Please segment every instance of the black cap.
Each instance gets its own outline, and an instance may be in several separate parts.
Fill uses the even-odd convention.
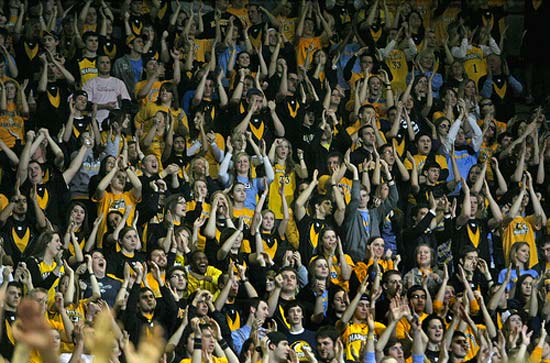
[[[84,90],[78,90],[73,93],[73,99],[75,99],[79,96],[85,96],[88,101],[89,98],[87,92]]]
[[[249,88],[246,95],[247,98],[252,96],[255,95],[263,96],[263,93],[257,88]]]

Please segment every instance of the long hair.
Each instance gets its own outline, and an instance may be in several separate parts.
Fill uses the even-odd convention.
[[[89,226],[89,214],[86,206],[82,202],[78,201],[72,201],[67,211],[67,213],[65,221],[66,223],[66,227],[68,227],[69,226],[71,213],[75,206],[78,206],[85,210],[85,216],[78,234],[84,236],[88,236],[90,231]]]
[[[57,231],[46,230],[39,235],[30,254],[32,256],[41,259],[43,259],[47,246],[53,239],[54,235],[58,235],[61,239],[59,232]]]
[[[179,105],[178,94],[176,86],[171,82],[165,82],[167,83],[163,83],[159,90],[159,95],[155,103],[160,106],[162,103],[160,96],[161,90],[165,90],[173,94],[172,100],[170,106],[170,108],[175,109],[179,109]]]

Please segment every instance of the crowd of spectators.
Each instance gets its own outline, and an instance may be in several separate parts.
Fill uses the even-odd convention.
[[[0,355],[12,363],[158,363],[174,363],[515,362],[550,362],[550,342],[546,323],[550,318],[550,182],[550,124],[545,113],[550,105],[550,43],[546,22],[550,17],[550,1],[529,0],[523,5],[524,33],[513,67],[509,55],[509,2],[502,0],[459,1],[453,0],[196,1],[170,0],[2,0],[0,6]]]

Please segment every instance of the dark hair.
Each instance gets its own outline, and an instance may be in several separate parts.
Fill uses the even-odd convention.
[[[339,336],[339,335],[335,327],[331,326],[323,326],[318,329],[316,333],[315,338],[317,340],[323,338],[329,338],[335,343]]]
[[[172,102],[170,107],[174,109],[178,109],[179,107],[179,102],[177,88],[172,82],[166,82],[161,85],[161,86],[159,90],[159,96],[155,102],[157,105],[161,105],[162,103],[160,96],[160,92],[164,89],[169,92],[173,94]]]
[[[414,292],[418,291],[422,291],[428,294],[428,292],[420,285],[412,285],[407,291],[407,299],[411,299]]]
[[[53,237],[57,234],[61,239],[60,233],[57,231],[46,230],[41,233],[38,237],[30,254],[30,256],[37,257],[41,259],[43,258],[47,245],[52,241]]]
[[[430,321],[434,320],[438,320],[441,322],[443,329],[444,333],[446,330],[446,324],[444,320],[439,316],[436,314],[429,314],[422,322],[422,329],[426,334],[428,333],[429,323]]]
[[[87,208],[85,204],[79,201],[72,201],[67,211],[66,222],[66,226],[68,227],[72,211],[75,206],[79,206],[84,209],[85,213],[85,215],[79,234],[86,237],[89,235],[89,219],[88,221],[89,214]]]
[[[93,31],[87,31],[82,35],[82,39],[85,43],[86,42],[88,38],[93,36],[98,37],[99,37],[98,33]]]

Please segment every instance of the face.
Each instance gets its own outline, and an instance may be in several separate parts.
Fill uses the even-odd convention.
[[[339,313],[343,313],[345,311],[349,304],[349,298],[346,292],[344,291],[338,291],[334,296],[333,300],[332,301],[332,305],[335,311]]]
[[[403,288],[402,277],[398,274],[395,273],[390,276],[385,285],[385,288],[388,295],[392,297],[396,296],[400,296]]]
[[[425,77],[421,77],[415,86],[415,91],[418,93],[423,93],[427,92],[428,88],[428,79]]]
[[[475,82],[471,81],[468,81],[464,87],[464,92],[465,96],[475,96],[476,94],[476,87]]]
[[[185,140],[183,137],[177,137],[174,139],[174,143],[173,147],[175,152],[178,153],[183,153],[184,150],[186,145]]]
[[[72,208],[71,212],[70,219],[76,223],[79,224],[83,223],[84,219],[85,219],[86,213],[85,209],[81,206],[80,205],[76,205]]]
[[[302,322],[303,316],[303,312],[301,307],[293,307],[289,309],[288,314],[288,322],[291,324],[298,324]]]
[[[252,24],[257,24],[261,23],[262,19],[262,15],[258,7],[253,5],[248,7],[248,16]]]
[[[98,58],[98,69],[99,73],[103,75],[107,75],[110,73],[111,69],[111,62],[109,57],[107,56],[102,56]]]
[[[86,16],[85,21],[86,24],[96,24],[97,22],[97,12],[95,8],[91,7],[90,7]]]
[[[151,291],[147,290],[140,294],[139,300],[138,305],[139,303],[139,308],[144,312],[153,312],[156,307],[156,300],[154,295]]]
[[[326,53],[322,51],[317,51],[314,56],[314,62],[317,64],[325,64],[327,59]]]
[[[280,343],[275,347],[273,354],[276,361],[280,362],[284,362],[288,360],[289,354],[291,349],[288,343],[289,342],[285,340],[285,341],[278,342]]]
[[[403,362],[404,360],[404,352],[401,343],[396,343],[396,344],[389,348],[388,352],[390,356],[394,358],[399,362]]]
[[[376,257],[379,258],[383,256],[384,252],[384,241],[382,238],[378,238],[371,242],[372,249],[374,256],[372,257]]]
[[[136,250],[138,245],[138,236],[136,231],[134,230],[130,230],[122,237],[121,242],[121,246],[126,250],[132,252]]]
[[[375,141],[375,130],[370,127],[366,127],[362,130],[361,135],[361,141],[367,145],[371,146],[374,145]],[[371,108],[371,114],[373,110]]]
[[[340,158],[337,156],[332,156],[328,158],[327,162],[329,171],[332,173],[333,173],[337,171],[340,165]]]
[[[431,183],[435,183],[439,180],[440,174],[440,169],[436,167],[432,167],[427,170],[427,178]]]
[[[431,262],[431,251],[429,247],[427,246],[421,246],[418,248],[417,255],[417,262],[419,266],[429,266]]]
[[[320,204],[318,208],[318,210],[321,214],[325,216],[333,214],[332,213],[332,202],[329,200],[323,200]]]
[[[372,69],[374,62],[372,57],[370,56],[364,56],[361,58],[360,65],[363,70],[368,70]]]
[[[425,135],[423,136],[422,136],[418,139],[417,146],[419,154],[424,155],[428,155],[431,150],[432,144],[431,138],[429,136]]]
[[[105,165],[105,170],[107,173],[113,169],[115,165],[116,161],[116,160],[114,157],[110,156],[106,158]]]
[[[266,231],[270,231],[273,229],[275,222],[275,217],[273,213],[271,212],[266,212],[265,214],[264,212],[262,223],[262,229]]]
[[[469,252],[464,256],[463,261],[463,267],[465,271],[472,272],[474,271],[478,263],[478,253],[474,251],[473,252]]]
[[[297,278],[296,274],[292,271],[285,271],[281,274],[283,278],[283,290],[289,292],[296,291],[297,287]]]
[[[323,247],[325,251],[329,252],[333,252],[337,245],[337,237],[335,231],[329,230],[328,230],[323,234],[322,239]]]
[[[157,249],[157,250],[152,251],[151,256],[151,261],[155,263],[160,267],[158,268],[165,269],[167,266],[167,257],[166,253],[162,250]]]
[[[477,214],[479,202],[476,196],[472,196],[470,197],[471,201],[471,215],[473,218]]]
[[[314,264],[313,269],[314,267],[314,274],[316,278],[322,279],[326,279],[329,275],[329,269],[328,262],[324,259],[317,259]]]
[[[205,274],[207,270],[208,264],[208,260],[207,255],[202,252],[198,252],[200,253],[196,253],[193,257],[192,264],[192,269],[196,272],[197,272],[201,274]]]
[[[14,211],[13,209],[14,214],[21,215],[26,214],[27,210],[27,199],[24,195],[20,195],[12,198],[15,204]]]
[[[429,69],[429,70],[433,69],[435,58],[434,56],[430,54],[431,55],[426,55],[421,58],[421,64],[425,69]]]
[[[361,190],[359,193],[359,208],[365,209],[369,203],[370,197],[366,190]]]
[[[256,310],[254,314],[255,318],[261,320],[262,322],[266,320],[269,316],[269,308],[268,304],[264,301],[260,301]]]
[[[232,195],[235,202],[244,202],[246,198],[246,191],[245,186],[241,184],[237,184],[233,189],[233,193]]]
[[[427,298],[426,294],[427,293],[422,290],[418,290],[413,292],[409,301],[413,309],[416,313],[422,313],[424,310],[426,302],[426,298]]]
[[[469,176],[469,182],[473,184],[474,183],[476,182],[481,174],[481,168],[477,166],[473,166],[470,171]]]
[[[53,255],[57,255],[62,249],[63,244],[62,243],[60,237],[56,232],[55,234],[53,234],[52,238],[48,244],[47,243],[46,251]]]
[[[90,52],[96,52],[98,48],[99,41],[97,36],[90,36],[86,39],[85,43],[86,49]]]
[[[320,359],[325,362],[330,361],[334,358],[335,355],[334,350],[334,343],[331,338],[327,337],[323,337],[325,338],[317,338],[317,352],[319,356]]]
[[[382,150],[381,154],[382,158],[391,166],[395,163],[395,156],[392,147],[386,147]]]
[[[242,67],[248,67],[250,64],[250,55],[247,53],[240,53],[237,59],[237,63]]]
[[[521,287],[521,293],[524,297],[528,297],[531,296],[532,292],[533,284],[534,279],[530,277],[526,277],[522,283],[520,289]]]
[[[284,141],[282,141],[276,148],[276,153],[279,158],[284,159],[289,155],[290,149],[288,142]]]
[[[460,337],[455,337],[452,341],[451,347],[451,351],[455,357],[459,358],[463,358],[466,356],[469,346],[467,339],[465,337],[459,336]]]
[[[47,49],[53,50],[57,46],[58,42],[55,38],[50,35],[46,35],[45,37],[44,35],[43,41],[44,47]]]
[[[60,335],[58,331],[54,329],[50,329],[50,331],[49,331],[52,338],[52,343],[54,351],[58,352],[60,348],[61,340]]]
[[[442,341],[444,332],[443,326],[440,320],[436,319],[433,319],[429,322],[428,327],[428,331],[427,335],[431,342],[435,343],[439,343]]]
[[[15,286],[9,286],[6,291],[6,300],[5,300],[8,307],[12,309],[16,309],[21,300],[22,294],[21,289],[20,289]]]
[[[145,172],[150,174],[154,174],[158,172],[159,166],[159,164],[157,158],[153,155],[148,155],[143,161],[142,166]]]
[[[35,301],[38,302],[41,308],[42,313],[45,313],[47,308],[48,298],[48,294],[41,291],[37,291],[39,292],[35,292],[33,297],[31,298]]]
[[[332,91],[330,101],[332,105],[339,105],[342,98],[342,96],[341,92],[337,89],[336,89]]]
[[[525,264],[529,262],[530,252],[529,246],[525,245],[523,245],[517,249],[516,256],[517,261],[523,264]]]
[[[37,163],[34,162],[29,164],[28,169],[28,177],[31,183],[34,184],[42,184],[43,172],[41,168]]]
[[[124,172],[120,171],[115,174],[115,176],[111,182],[111,188],[121,191],[124,190],[126,183],[126,176]]]
[[[547,262],[550,262],[550,243],[545,243],[542,249],[544,257]]]
[[[185,291],[187,287],[187,280],[186,276],[184,272],[179,270],[175,270],[170,277],[170,282],[171,286],[175,287],[177,291]]]
[[[106,260],[104,256],[101,252],[95,251],[92,255],[92,268],[94,272],[95,273],[100,272],[104,274],[106,270]]]
[[[370,91],[376,94],[381,90],[382,85],[382,81],[377,77],[371,77],[368,82],[369,84]]]
[[[112,229],[115,229],[116,227],[120,222],[122,218],[122,217],[120,214],[116,213],[110,213],[107,217],[107,222],[108,226]]]
[[[238,173],[246,174],[249,172],[250,168],[250,164],[249,157],[246,155],[240,155],[236,163],[236,169]]]
[[[162,87],[159,94],[161,101],[162,102],[171,102],[173,99],[173,93],[169,90],[168,89],[163,87],[163,89]]]

